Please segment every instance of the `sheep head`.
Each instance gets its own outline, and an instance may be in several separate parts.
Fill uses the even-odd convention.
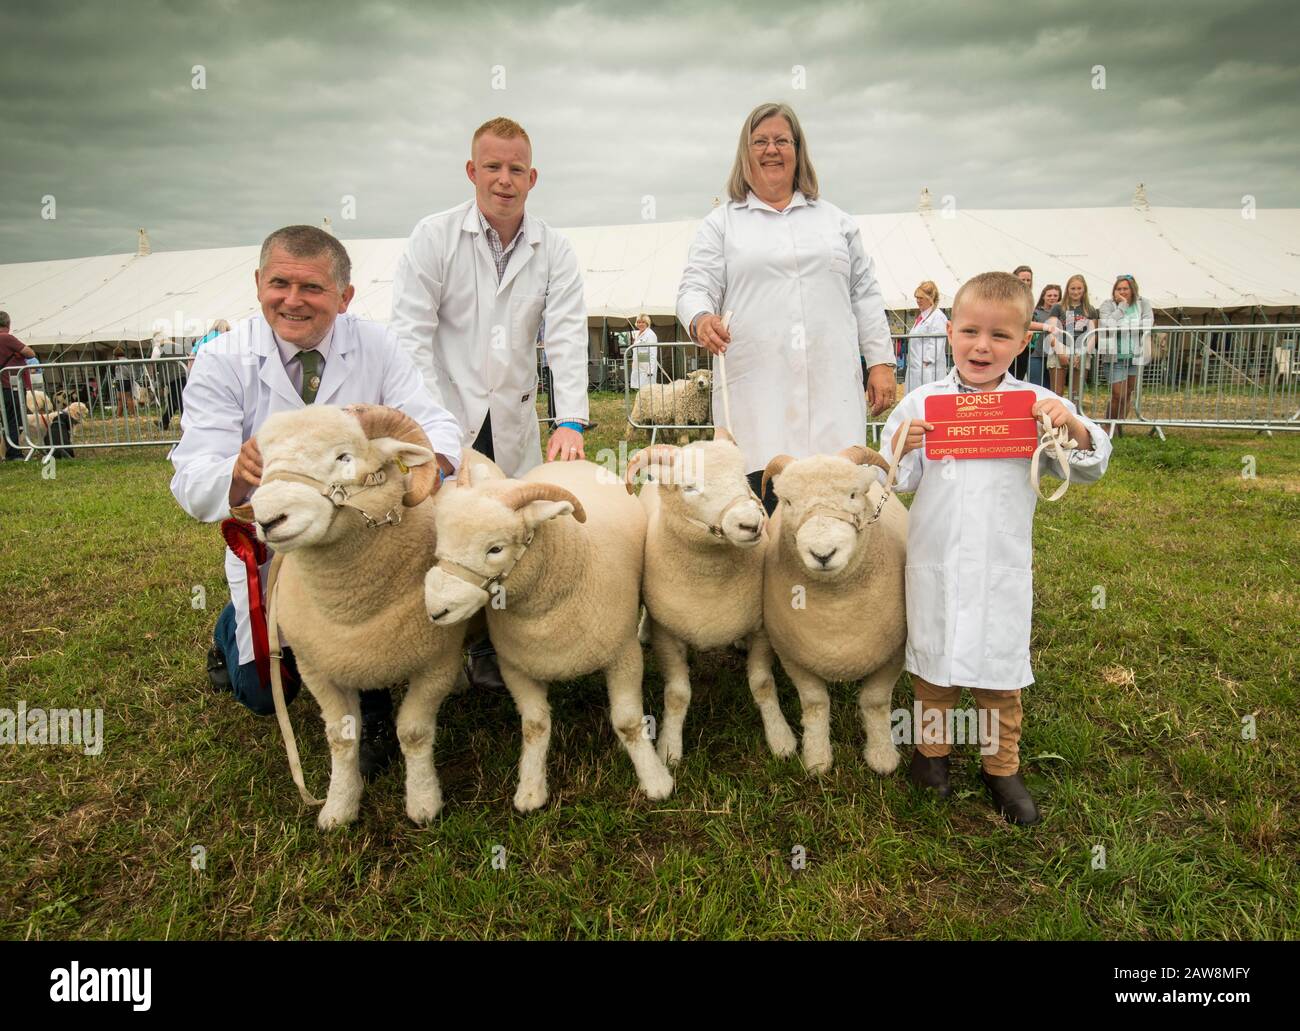
[[[425,603],[431,622],[444,627],[466,620],[490,601],[489,589],[510,574],[539,526],[548,520],[571,514],[576,521],[583,522],[587,518],[580,502],[572,493],[555,484],[491,478],[480,480],[477,472],[471,485],[447,492],[440,500],[435,519],[438,561],[425,575]]]
[[[711,392],[712,386],[712,371],[709,369],[697,369],[687,375],[686,380],[696,392],[702,394]]]
[[[373,405],[354,405],[346,409],[325,405],[312,405],[302,409],[273,415],[261,425],[256,437],[263,464],[262,482],[250,502],[259,537],[281,551],[332,543],[364,521],[357,510],[338,507],[324,492],[329,485],[360,489],[370,480],[372,484],[353,501],[381,520],[388,512],[421,503],[436,484],[436,456],[422,430],[412,419],[397,410]]]
[[[670,517],[685,515],[700,530],[739,548],[752,548],[761,542],[767,513],[750,488],[741,451],[728,434],[728,438],[696,442],[685,447],[657,445],[638,451],[629,462],[625,477],[630,494],[638,472],[645,468],[659,486],[661,502]]]
[[[879,455],[865,447],[854,446],[834,455],[819,455],[797,460],[785,455],[772,458],[764,472],[763,487],[770,481],[781,502],[780,547],[792,549],[809,573],[818,578],[833,578],[850,566],[866,538],[863,532],[879,495],[870,489],[879,482],[870,465],[887,466]]]

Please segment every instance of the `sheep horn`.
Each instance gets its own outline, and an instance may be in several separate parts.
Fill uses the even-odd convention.
[[[857,465],[871,464],[889,473],[889,463],[876,451],[861,445],[853,445],[842,450],[838,453],[839,457],[845,458]]]
[[[577,522],[582,523],[586,520],[585,510],[576,496],[559,485],[547,483],[530,482],[517,485],[501,496],[500,500],[507,507],[516,511],[528,504],[537,501],[561,501],[570,503],[573,507],[572,515]]]
[[[343,409],[358,419],[367,439],[390,437],[409,443],[416,444],[433,452],[432,444],[418,423],[407,414],[391,407],[369,404],[352,404]],[[430,494],[436,481],[438,466],[436,460],[411,468],[408,472],[407,489],[402,499],[403,507],[414,507],[424,501]]]
[[[675,465],[680,455],[680,448],[672,445],[660,444],[654,444],[637,452],[628,463],[625,473],[625,485],[628,493],[633,494],[636,475],[646,466],[665,458],[670,464]]]
[[[767,465],[762,476],[760,498],[766,497],[769,480],[780,474],[794,459],[788,455],[782,454],[772,458]]]

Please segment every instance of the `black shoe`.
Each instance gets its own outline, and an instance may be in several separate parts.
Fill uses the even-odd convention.
[[[932,791],[941,798],[947,798],[952,794],[949,778],[949,756],[927,757],[915,750],[912,757],[910,767],[910,778],[913,785],[919,788]]]
[[[466,671],[471,686],[476,689],[487,689],[504,690],[506,686],[502,677],[495,651],[483,654],[470,656]]]
[[[369,782],[389,767],[400,750],[393,716],[391,694],[385,690],[362,692],[362,722],[359,749],[359,765],[363,780]]]
[[[1031,826],[1040,822],[1041,816],[1019,772],[1006,776],[992,775],[981,769],[981,776],[998,810],[1008,822],[1021,826]]]
[[[211,689],[216,693],[228,693],[232,691],[232,685],[230,675],[224,655],[218,647],[214,645],[207,652],[207,672]]]

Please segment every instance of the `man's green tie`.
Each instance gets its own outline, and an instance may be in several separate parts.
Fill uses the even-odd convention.
[[[319,351],[313,350],[299,351],[296,357],[302,367],[302,382],[300,390],[300,395],[306,404],[313,404],[320,386],[320,371],[323,359]]]

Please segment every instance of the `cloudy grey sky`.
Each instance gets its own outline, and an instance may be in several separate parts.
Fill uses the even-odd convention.
[[[1238,207],[1247,193],[1262,207],[1300,207],[1300,63],[1294,57],[1300,10],[1292,0],[1273,2],[1006,0],[700,4],[679,3],[306,3],[259,0],[117,0],[111,3],[5,2],[0,18],[0,170],[0,263],[134,250],[136,227],[148,226],[155,251],[250,244],[278,225],[331,218],[344,238],[405,236],[419,218],[470,197],[463,170],[471,131],[486,118],[507,113],[528,128],[540,177],[528,208],[559,227],[637,222],[649,194],[659,221],[700,217],[723,188],[742,118],[759,101],[785,98],[799,112],[826,198],[854,213],[914,210],[921,186],[970,208],[1122,205],[1142,180],[1153,204]],[[192,89],[194,65],[203,65],[207,89]],[[343,219],[343,197],[355,197],[355,220]],[[45,196],[55,197],[55,219],[41,218]],[[1105,89],[1095,89],[1097,65],[1104,66]]]

